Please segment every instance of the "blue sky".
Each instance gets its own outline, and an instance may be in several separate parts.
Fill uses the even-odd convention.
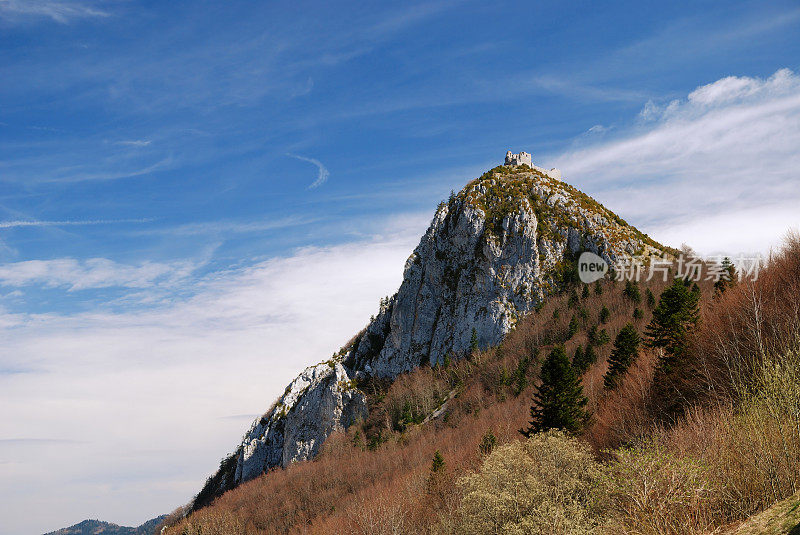
[[[535,163],[562,168],[565,178],[653,236],[671,245],[690,244],[702,253],[766,251],[800,223],[800,8],[796,2],[699,2],[537,3],[420,2],[401,6],[382,3],[149,2],[129,0],[0,0],[0,337],[0,534],[44,532],[91,516],[134,525],[187,501],[222,457],[300,369],[330,356],[401,282],[402,266],[441,199],[501,160],[507,149],[532,151]]]

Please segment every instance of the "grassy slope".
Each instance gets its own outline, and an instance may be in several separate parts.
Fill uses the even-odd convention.
[[[611,341],[623,325],[631,320],[641,331],[652,315],[645,302],[637,305],[622,295],[623,283],[603,282],[601,296],[592,287],[589,295],[570,308],[570,293],[551,297],[541,310],[525,318],[500,346],[440,369],[423,368],[402,376],[392,385],[376,383],[364,386],[370,395],[370,417],[361,425],[351,427],[346,435],[332,436],[318,460],[274,471],[223,495],[210,507],[200,511],[169,533],[181,533],[184,527],[227,525],[255,529],[265,533],[283,533],[302,530],[311,533],[328,533],[346,529],[351,518],[402,516],[406,531],[422,531],[450,500],[456,498],[455,479],[477,468],[481,460],[479,443],[490,430],[500,443],[518,439],[517,429],[526,425],[533,387],[538,373],[538,361],[531,358],[537,348],[542,355],[555,344],[563,343],[570,356],[578,345],[586,346],[588,331],[593,325],[606,331]],[[630,433],[638,433],[647,421],[641,398],[643,393],[637,385],[642,377],[652,375],[652,356],[643,355],[627,382],[614,395],[604,395],[602,380],[612,343],[608,342],[597,348],[599,360],[584,376],[585,389],[596,417],[588,433],[598,448],[611,446]],[[434,451],[441,450],[450,469],[449,482],[441,487],[442,494],[433,500],[424,491]],[[578,317],[581,328],[575,336],[565,341],[571,316]],[[658,296],[665,283],[655,280],[641,287],[642,295],[648,287]],[[598,320],[603,305],[611,311],[610,319],[603,324]],[[425,424],[416,423],[444,407],[440,417]],[[638,305],[645,315],[636,321],[632,313]],[[442,400],[454,392],[455,396],[442,407]],[[622,412],[615,410],[622,404],[631,405]]]
[[[727,532],[731,535],[800,535],[800,491],[793,496],[778,503],[761,513],[754,516],[740,526]]]
[[[645,301],[637,305],[622,295],[623,284],[604,281],[599,295],[592,290],[576,299],[569,292],[551,297],[540,310],[525,317],[498,347],[438,369],[422,368],[390,384],[375,382],[361,386],[369,395],[370,417],[364,422],[329,438],[319,459],[271,472],[219,497],[213,504],[183,520],[174,519],[169,533],[426,533],[457,508],[462,495],[458,479],[476,471],[483,461],[480,445],[490,433],[499,444],[520,439],[516,430],[524,425],[541,358],[553,345],[563,343],[570,356],[579,344],[585,346],[590,328],[606,329],[610,341],[598,347],[599,360],[582,376],[593,419],[583,435],[603,460],[620,457],[609,449],[628,444],[650,444],[628,459],[642,469],[631,475],[634,486],[618,499],[616,532],[645,533],[704,533],[762,510],[798,490],[800,461],[797,430],[775,421],[775,408],[756,399],[743,409],[738,406],[749,387],[746,383],[765,355],[781,356],[800,333],[800,240],[793,240],[756,284],[744,284],[718,301],[712,299],[711,282],[702,281],[703,320],[693,347],[690,364],[673,383],[653,383],[657,354],[645,349],[614,393],[601,388],[613,336],[630,320],[641,333],[652,315]],[[686,466],[702,471],[700,486],[683,488],[690,500],[675,499],[673,484],[686,482]],[[686,417],[657,413],[666,396],[686,409],[699,403]],[[430,462],[435,451],[442,452],[447,468],[433,482]],[[666,283],[656,280],[641,285],[642,296],[649,287],[657,297]],[[567,339],[568,324],[574,315],[580,327],[576,335]],[[604,305],[610,310],[610,320],[600,325],[599,312]],[[637,496],[641,488],[666,492]],[[644,317],[633,319],[634,308],[640,308]]]

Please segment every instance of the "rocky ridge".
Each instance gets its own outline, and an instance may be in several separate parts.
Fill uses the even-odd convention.
[[[223,492],[270,469],[315,457],[325,439],[334,431],[345,429],[358,419],[367,417],[367,400],[358,385],[370,378],[389,379],[422,365],[435,365],[447,358],[465,357],[474,342],[481,348],[498,344],[524,314],[534,309],[573,272],[575,255],[584,250],[594,252],[612,264],[617,258],[672,253],[575,188],[526,165],[495,167],[440,204],[428,229],[405,265],[403,281],[396,295],[382,301],[378,313],[363,331],[329,360],[304,370],[287,388],[271,409],[253,423],[235,452],[224,461],[195,499],[194,508],[202,507]]]

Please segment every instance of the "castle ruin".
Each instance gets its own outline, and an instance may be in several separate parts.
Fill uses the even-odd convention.
[[[532,164],[532,155],[524,151],[517,154],[513,153],[510,150],[506,153],[504,166],[517,166],[526,165],[536,171],[540,172],[553,179],[557,180],[561,180],[561,171],[556,168],[551,168],[549,171],[543,168]]]

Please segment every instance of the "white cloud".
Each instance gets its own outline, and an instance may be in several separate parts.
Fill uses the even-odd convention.
[[[14,440],[0,443],[0,518],[4,518],[1,533],[42,532],[85,518],[102,518],[133,525],[188,500],[217,465],[218,460],[235,446],[248,424],[245,415],[262,412],[303,367],[327,358],[360,329],[377,309],[379,298],[394,292],[402,278],[402,267],[429,219],[416,216],[389,221],[382,236],[331,247],[302,249],[292,255],[205,276],[195,285],[193,297],[130,312],[116,313],[100,310],[74,315],[0,313],[0,407],[0,439]],[[17,439],[37,439],[34,447],[23,447]],[[50,443],[48,438],[81,443]],[[2,373],[5,368],[25,373]]]
[[[82,2],[50,0],[0,0],[0,17],[7,19],[21,16],[44,17],[63,24],[68,23],[76,19],[85,18],[108,17],[110,14],[86,2]]]
[[[304,161],[314,164],[318,169],[318,175],[316,180],[312,184],[308,186],[309,190],[315,188],[327,181],[330,175],[329,171],[319,160],[302,156],[291,154],[287,154],[288,156]]]
[[[640,116],[651,121],[629,130],[615,139],[566,153],[555,159],[569,181],[590,192],[632,223],[642,226],[645,231],[657,229],[665,236],[675,235],[668,230],[681,228],[688,232],[682,240],[690,243],[700,224],[706,225],[706,231],[740,252],[755,245],[744,238],[740,225],[731,222],[746,221],[765,235],[758,250],[763,250],[787,229],[799,223],[796,207],[800,204],[800,113],[800,76],[783,68],[767,79],[744,77],[728,77],[697,88],[684,99],[674,100],[662,108],[648,101]],[[755,220],[745,218],[755,211],[781,216]]]
[[[64,226],[106,225],[111,224],[146,223],[154,221],[152,218],[141,218],[139,219],[96,220],[62,220],[58,221],[48,220],[22,220],[0,221],[0,229],[7,228],[30,227],[40,227],[53,226],[57,227]]]
[[[247,233],[261,233],[267,231],[316,223],[317,219],[291,216],[286,218],[243,221],[225,220],[183,224],[170,227],[161,227],[136,231],[135,234],[158,234],[178,236],[207,235],[227,235]]]
[[[157,284],[174,283],[189,276],[199,265],[192,262],[182,262],[167,263],[145,262],[134,265],[121,264],[105,258],[96,258],[81,260],[70,258],[49,260],[34,260],[0,264],[0,286],[19,287],[35,285],[47,288],[66,288],[71,291],[89,289],[114,287],[137,288],[149,288]]]
[[[122,141],[115,142],[116,145],[128,146],[137,147],[143,147],[151,145],[151,140],[124,140]]]
[[[600,134],[608,130],[608,128],[602,125],[598,124],[597,124],[588,129],[587,133],[592,134]]]

